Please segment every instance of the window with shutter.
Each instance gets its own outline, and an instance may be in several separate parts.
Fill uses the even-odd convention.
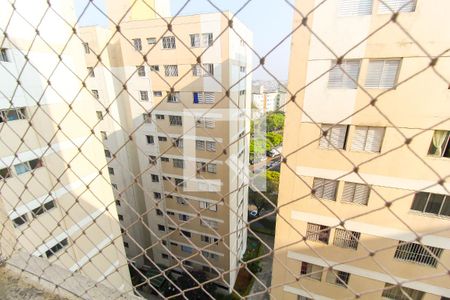
[[[204,92],[205,103],[210,104],[214,103],[215,97],[213,92]]]
[[[342,201],[345,202],[351,202],[360,204],[365,205],[367,205],[369,196],[370,194],[370,188],[368,185],[349,182],[345,182],[344,186],[344,190],[342,196]]]
[[[204,151],[205,149],[205,141],[201,140],[196,140],[196,148],[197,150],[201,150]]]
[[[416,7],[416,0],[383,0],[384,4],[380,1],[379,3],[378,12],[380,14],[387,14],[397,12],[414,12]]]
[[[383,139],[386,128],[380,127],[355,126],[355,132],[353,137],[351,150],[354,151],[379,152],[380,152]]]
[[[328,88],[343,89],[357,89],[357,83],[359,74],[361,59],[352,59],[350,60],[343,60],[340,65],[336,65],[336,61],[333,61],[332,64],[333,68],[330,70],[329,75]]]
[[[372,12],[372,0],[341,0],[339,1],[338,10],[338,16],[351,16],[370,15]]]
[[[163,37],[162,42],[163,40],[163,49],[175,49],[176,47],[175,37],[174,36],[170,36],[168,37]]]
[[[211,141],[206,141],[206,150],[211,152],[215,152],[216,150],[216,143]]]
[[[196,48],[200,47],[200,35],[198,34],[190,34],[191,47]]]
[[[165,76],[169,77],[178,76],[178,66],[176,65],[166,65],[164,66],[165,70]]]
[[[348,126],[346,125],[335,125],[323,124],[321,128],[322,132],[327,131],[326,137],[323,133],[319,142],[319,147],[323,149],[344,149],[346,141],[347,134],[347,130]]]
[[[194,65],[192,65],[192,75],[196,77],[198,77],[202,76],[202,70],[200,65],[198,64]]]
[[[314,178],[313,183],[313,188],[315,191],[314,196],[318,198],[330,200],[335,201],[336,199],[336,193],[338,182],[339,181],[325,179],[323,178]]]
[[[396,84],[397,76],[400,63],[400,59],[391,59],[389,60],[370,60],[369,62],[367,76],[365,86],[369,88],[393,88]]]

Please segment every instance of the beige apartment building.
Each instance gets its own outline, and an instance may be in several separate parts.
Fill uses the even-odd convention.
[[[355,0],[303,1],[297,0],[296,8],[305,14],[317,7],[307,20],[310,30],[302,27],[293,34],[289,81],[289,91],[296,94],[295,101],[288,104],[283,154],[289,167],[282,166],[272,283],[272,295],[274,299],[361,299],[448,299],[450,294],[448,270],[450,262],[450,185],[448,181],[450,167],[449,122],[450,103],[449,99],[450,59],[445,55],[432,62],[431,58],[446,53],[450,44],[450,36],[442,31],[450,26],[448,15],[450,4],[447,0],[426,1],[384,0],[398,14],[394,23],[390,9],[376,0]],[[300,15],[295,13],[293,28],[302,23]],[[342,55],[340,66],[336,67],[336,59]]]
[[[131,292],[131,283],[113,196],[102,144],[91,132],[98,122],[94,111],[85,109],[92,106],[95,101],[81,84],[81,79],[87,76],[80,41],[71,38],[72,29],[65,21],[75,23],[74,8],[65,1],[53,2],[52,11],[48,12],[47,2],[33,2],[33,10],[29,6],[31,1],[15,1],[14,10],[9,1],[0,1],[2,8],[0,12],[0,26],[2,33],[0,57],[0,199],[3,214],[10,220],[0,225],[0,236],[13,241],[10,245],[14,253],[23,251],[46,259],[51,263],[84,275],[95,281],[126,292]],[[8,258],[9,253],[2,252],[2,258]],[[39,27],[39,37],[35,32]]]
[[[246,248],[247,186],[248,139],[251,93],[251,77],[246,75],[251,66],[251,55],[248,45],[251,45],[252,34],[239,20],[233,18],[233,29],[227,29],[230,13],[212,13],[161,19],[149,6],[159,4],[148,1],[148,6],[132,8],[120,23],[120,34],[111,39],[116,28],[85,27],[80,29],[85,46],[87,65],[92,76],[86,84],[103,105],[96,107],[101,129],[97,133],[103,138],[118,207],[128,258],[139,266],[150,266],[154,263],[165,266],[176,266],[175,270],[202,270],[212,278],[217,276],[220,285],[229,290],[234,284],[240,260]],[[118,21],[121,17],[118,7],[126,6],[133,1],[108,1],[106,7],[115,9],[111,13]],[[105,48],[100,63],[96,56]]]

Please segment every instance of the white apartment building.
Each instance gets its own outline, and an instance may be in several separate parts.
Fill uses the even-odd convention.
[[[11,246],[14,251],[24,251],[32,255],[42,257],[73,272],[80,272],[94,281],[125,292],[131,291],[131,284],[115,206],[102,145],[92,132],[97,123],[96,112],[85,108],[93,107],[95,101],[82,86],[81,79],[87,76],[80,41],[71,37],[73,28],[64,21],[75,24],[74,9],[67,1],[52,2],[52,10],[48,11],[48,4],[43,1],[34,1],[30,10],[31,1],[15,1],[13,8],[9,1],[1,0],[0,29],[2,33],[0,52],[0,200],[4,215],[8,216],[10,223],[0,225],[2,236],[11,235],[17,238]]]

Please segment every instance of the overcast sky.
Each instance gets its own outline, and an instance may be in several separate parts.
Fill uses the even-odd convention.
[[[292,8],[283,0],[251,0],[247,5],[237,16],[249,29],[253,31],[254,39],[254,50],[261,56],[265,55],[289,33],[291,29],[293,12]],[[290,37],[276,48],[266,59],[266,68],[270,70],[279,80],[286,80],[289,57]],[[188,15],[209,12],[215,12],[218,10],[206,0],[191,0],[179,15]],[[80,25],[105,25],[106,22],[103,16],[91,5],[80,20]],[[210,0],[222,10],[228,10],[235,13],[249,0]],[[170,0],[172,15],[177,13],[187,0]],[[271,79],[270,75],[260,68],[253,74],[253,79]],[[86,5],[89,0],[75,0],[77,13],[80,14],[82,10]],[[93,0],[101,9],[105,9],[104,0]],[[254,65],[258,63],[257,58],[254,56]],[[285,0],[291,2],[293,0]]]

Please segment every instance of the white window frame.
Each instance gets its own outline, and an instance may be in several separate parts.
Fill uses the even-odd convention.
[[[382,0],[385,2],[383,3],[379,2],[378,5],[378,14],[390,14],[398,12],[403,13],[414,12],[416,8],[417,1],[415,0]],[[383,4],[386,2],[387,6]]]
[[[139,38],[134,38],[136,39],[132,39],[134,49],[136,50],[134,51],[141,51],[142,49],[142,40]]]
[[[336,180],[331,180],[323,178],[315,177],[314,176],[313,183],[313,188],[315,191],[313,195],[313,197],[321,199],[336,201],[336,197],[338,188],[338,183],[340,183]]]
[[[340,65],[336,65],[336,61],[332,61],[331,68],[329,72],[328,87],[330,89],[357,89],[358,85],[357,86],[360,71],[361,63],[361,59],[344,59]]]
[[[370,189],[371,189],[369,185],[350,182],[345,182],[341,200],[343,202],[359,204],[363,205],[367,205],[370,195]]]
[[[368,64],[368,68],[366,77],[365,86],[367,88],[382,89],[386,89],[393,88],[397,83],[401,63],[401,59],[371,59]],[[395,68],[395,71],[392,69]]]
[[[335,232],[334,233],[333,245],[341,248],[357,250],[359,242],[360,236],[361,234],[358,232],[346,230],[344,229],[336,228]]]
[[[165,49],[176,49],[176,43],[175,36],[166,36],[162,38],[162,48]]]
[[[177,77],[178,75],[178,65],[164,65],[165,72],[165,76],[168,77]]]
[[[319,148],[323,149],[336,150],[340,149],[344,150],[346,147],[348,131],[348,125],[344,125],[338,124],[334,125],[328,124],[322,124],[321,129],[321,136],[319,142]],[[324,134],[323,131],[327,131],[326,137]]]

